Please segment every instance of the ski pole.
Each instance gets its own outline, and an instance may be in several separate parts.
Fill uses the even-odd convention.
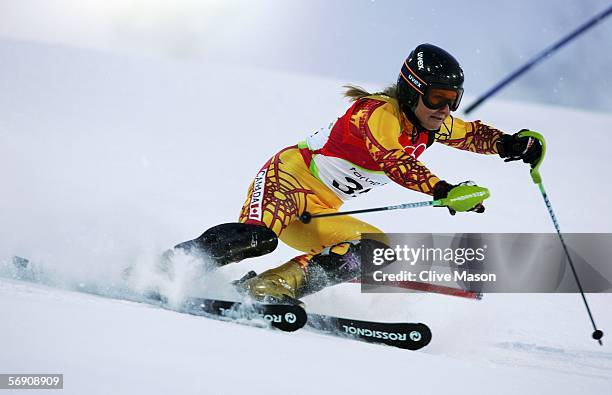
[[[577,284],[585,306],[592,325],[594,330],[592,334],[593,339],[597,340],[601,346],[602,344],[603,331],[599,330],[597,327],[588,303],[583,289],[576,270],[561,231],[557,220],[543,185],[541,176],[539,172],[539,168],[544,158],[546,151],[546,146],[545,141],[542,135],[533,131],[524,131],[519,133],[519,137],[532,137],[540,141],[542,148],[542,154],[539,160],[532,168],[530,172],[533,182],[538,186],[547,208],[550,217],[553,223],[559,238]]]
[[[474,185],[459,185],[450,192],[446,198],[429,201],[425,201],[373,208],[341,212],[317,214],[312,214],[307,211],[299,216],[299,220],[307,225],[313,218],[318,218],[349,215],[354,214],[384,211],[422,207],[434,206],[438,207],[443,206],[449,207],[459,212],[467,211],[483,201],[490,196],[488,189]]]

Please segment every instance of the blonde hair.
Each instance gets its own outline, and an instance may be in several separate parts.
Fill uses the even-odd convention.
[[[397,85],[393,84],[387,87],[382,91],[374,93],[370,93],[363,88],[355,85],[348,84],[343,86],[346,90],[343,95],[351,101],[356,101],[364,97],[374,95],[382,95],[397,99]]]

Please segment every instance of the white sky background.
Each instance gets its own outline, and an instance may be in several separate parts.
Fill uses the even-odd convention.
[[[520,0],[509,2],[479,0],[461,1],[310,0],[306,1],[286,0],[178,0],[172,1],[148,0],[0,0],[0,38],[47,42],[132,53],[237,63],[322,75],[351,82],[368,82],[383,85],[394,81],[402,61],[413,47],[421,42],[431,42],[446,48],[460,60],[466,73],[466,91],[469,96],[476,97],[536,54],[609,6],[610,0]],[[608,111],[612,111],[611,78],[609,71],[612,65],[612,16],[568,45],[503,91],[501,97],[545,102]]]

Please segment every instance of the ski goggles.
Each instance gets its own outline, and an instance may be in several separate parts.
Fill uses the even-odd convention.
[[[457,111],[463,95],[463,88],[459,87],[450,87],[447,85],[433,83],[429,84],[423,79],[418,76],[405,62],[402,68],[401,73],[402,78],[422,96],[424,104],[429,108],[437,110],[448,104],[451,111]]]
[[[427,86],[422,97],[423,102],[427,108],[436,110],[448,105],[451,111],[457,111],[463,95],[463,88],[453,88],[431,86]]]

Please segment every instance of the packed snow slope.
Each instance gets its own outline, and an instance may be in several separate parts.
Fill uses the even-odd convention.
[[[359,81],[326,80],[304,75],[214,63],[189,63],[140,58],[10,41],[0,42],[0,373],[65,373],[65,394],[145,393],[387,393],[513,393],[604,394],[612,390],[612,351],[607,341],[602,348],[589,338],[591,330],[579,295],[489,295],[477,302],[433,294],[360,294],[357,286],[347,284],[331,288],[304,299],[311,311],[358,318],[425,322],[433,329],[433,342],[422,351],[413,352],[329,337],[306,331],[286,334],[183,315],[153,307],[86,294],[78,290],[113,288],[127,267],[137,268],[136,291],[154,283],[175,299],[187,294],[225,294],[224,284],[250,270],[262,271],[285,261],[298,253],[283,245],[272,255],[224,267],[205,282],[194,276],[187,265],[172,282],[158,278],[148,269],[156,254],[177,243],[195,237],[213,224],[235,221],[250,181],[270,155],[335,120],[348,106],[341,96],[341,84]],[[610,183],[605,181],[610,165],[607,134],[612,115],[500,101],[484,105],[477,117],[509,133],[527,127],[545,134],[549,153],[540,171],[564,232],[611,232]],[[525,165],[433,145],[421,158],[440,177],[454,183],[470,179],[492,190],[486,213],[449,216],[446,210],[426,208],[361,216],[387,232],[551,232],[553,226]],[[424,196],[390,184],[344,206],[350,209],[423,200]],[[28,256],[35,262],[38,284],[16,280],[8,258],[14,255]],[[600,327],[611,331],[610,294],[588,295]],[[383,87],[364,84],[371,91]]]

